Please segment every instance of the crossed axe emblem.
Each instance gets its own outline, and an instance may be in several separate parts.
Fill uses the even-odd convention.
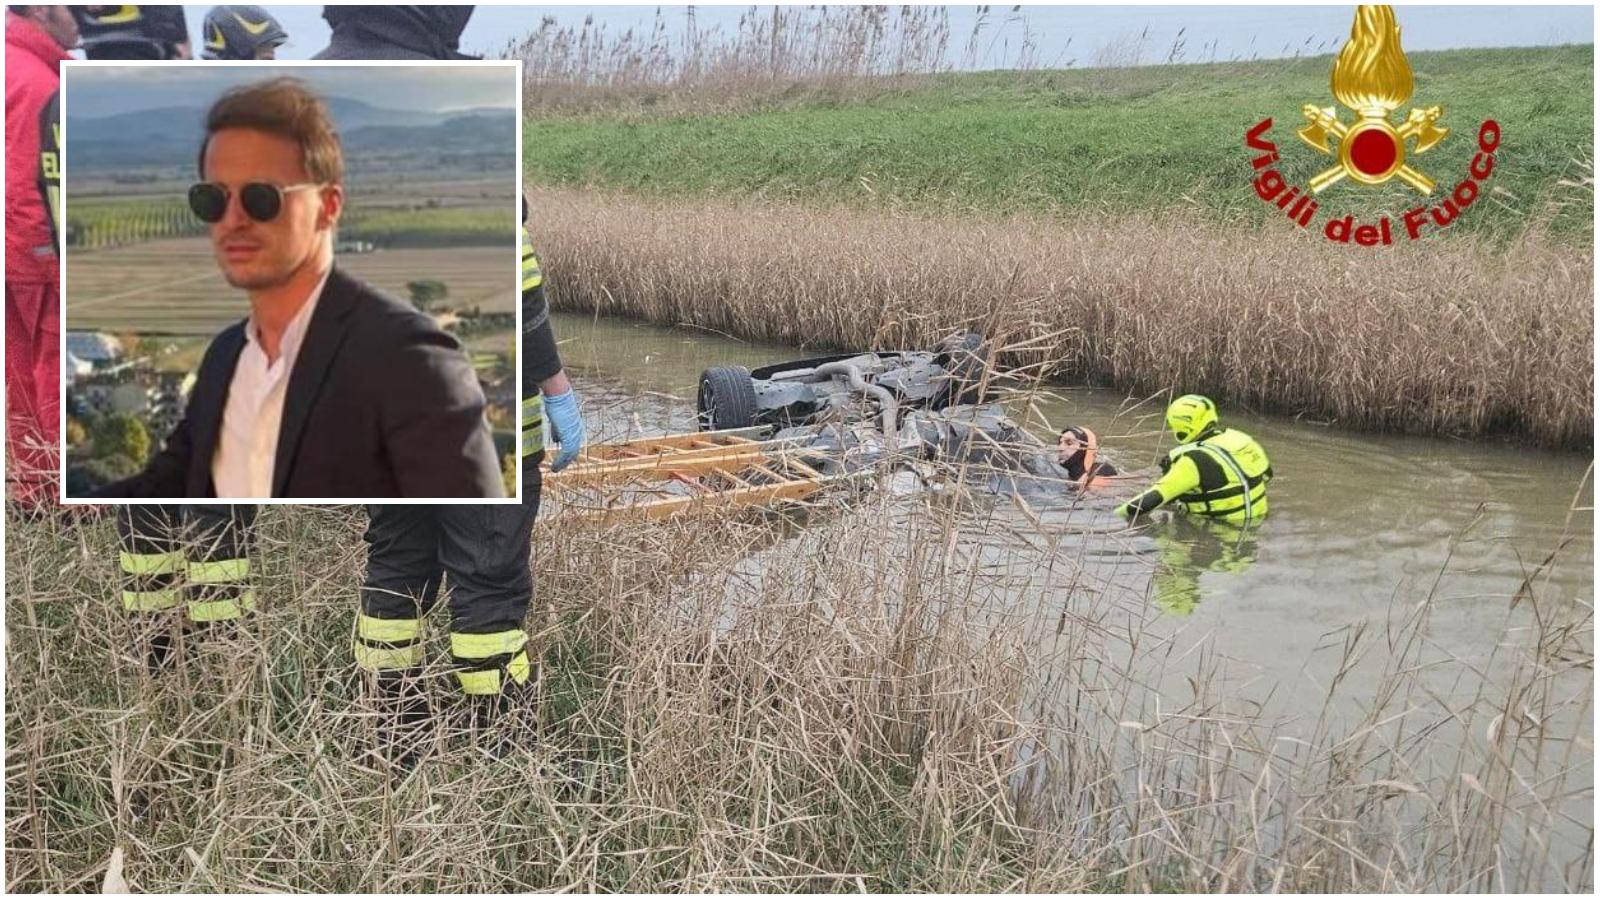
[[[1309,124],[1296,132],[1304,141],[1325,155],[1337,156],[1339,163],[1309,179],[1311,192],[1318,193],[1347,177],[1368,184],[1378,184],[1396,176],[1424,195],[1431,194],[1436,186],[1434,181],[1407,163],[1407,142],[1415,137],[1414,155],[1422,154],[1443,140],[1451,129],[1436,124],[1442,113],[1441,107],[1412,108],[1405,123],[1397,129],[1388,122],[1387,112],[1381,109],[1366,109],[1357,121],[1349,126],[1340,121],[1334,108],[1305,104],[1302,111]],[[1329,145],[1329,136],[1338,139],[1337,150]]]

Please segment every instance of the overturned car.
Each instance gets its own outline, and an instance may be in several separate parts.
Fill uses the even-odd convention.
[[[833,355],[770,365],[750,370],[738,366],[709,368],[701,376],[697,397],[698,426],[706,432],[762,426],[780,428],[856,421],[868,397],[883,413],[887,411],[938,410],[983,400],[990,347],[981,335],[968,333],[949,337],[934,351],[884,351]],[[885,432],[897,431],[896,424],[888,424]]]

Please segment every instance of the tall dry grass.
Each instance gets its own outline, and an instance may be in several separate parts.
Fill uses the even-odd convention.
[[[1589,446],[1593,429],[1593,251],[1548,239],[1534,226],[1505,248],[1468,240],[1426,241],[1379,251],[1334,245],[1291,229],[1229,229],[1187,217],[954,218],[712,200],[655,200],[554,188],[533,190],[539,243],[557,308],[701,327],[733,336],[813,348],[920,347],[966,325],[1034,337],[1059,378],[1149,393],[1163,390],[1205,392],[1224,404],[1330,421],[1351,427],[1471,437],[1504,433],[1556,448]]]
[[[920,6],[773,7],[749,7],[730,31],[700,24],[693,6],[672,15],[658,8],[648,30],[612,30],[587,15],[581,24],[563,26],[555,16],[546,16],[528,36],[508,44],[501,56],[524,60],[524,77],[532,87],[716,89],[720,85],[756,82],[834,82],[860,78],[930,74],[950,70],[956,61],[949,56],[953,37],[947,8]],[[991,15],[984,10],[966,42],[963,59],[973,63],[982,50],[980,36],[990,27]]]
[[[10,523],[7,548],[6,863],[8,891],[92,891],[114,870],[132,890],[381,892],[526,890],[1355,891],[1590,889],[1593,822],[1585,813],[1592,769],[1592,611],[1521,596],[1490,663],[1443,658],[1426,640],[1433,597],[1407,599],[1384,627],[1352,629],[1320,673],[1329,686],[1322,714],[1289,723],[1265,719],[1218,681],[1222,662],[1153,628],[1144,601],[1097,589],[1076,563],[1085,548],[1062,530],[1011,534],[952,496],[826,498],[793,519],[746,515],[586,530],[546,517],[535,533],[539,599],[529,623],[538,664],[529,755],[496,763],[441,725],[436,755],[396,785],[365,756],[375,725],[348,656],[364,521],[354,510],[269,507],[261,517],[262,609],[241,636],[191,644],[183,667],[159,679],[144,674],[127,620],[109,597],[115,566],[110,526]],[[452,677],[436,669],[429,691],[441,712],[456,703]],[[445,656],[436,622],[429,657]]]
[[[507,42],[497,55],[523,61],[527,108],[542,111],[612,106],[621,101],[671,105],[672,109],[745,107],[812,91],[866,93],[900,90],[927,83],[929,76],[983,69],[1023,72],[1077,68],[1081,49],[1090,68],[1112,69],[1153,63],[1228,62],[1260,59],[1258,51],[1221,57],[1216,40],[1192,49],[1181,28],[1164,49],[1151,39],[1150,26],[1113,37],[1099,48],[1074,48],[1071,34],[1050,36],[1031,22],[1026,7],[978,5],[969,25],[953,25],[947,6],[765,6],[751,5],[730,28],[700,23],[695,7],[657,11],[647,27],[616,29],[587,15],[574,25],[548,14],[525,37]],[[1290,58],[1326,53],[1338,47],[1337,38],[1312,36],[1298,44],[1287,42],[1274,55]]]

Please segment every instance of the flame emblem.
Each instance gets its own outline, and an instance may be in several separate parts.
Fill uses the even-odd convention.
[[[1302,112],[1309,123],[1296,133],[1307,143],[1323,154],[1337,157],[1339,163],[1310,179],[1311,192],[1318,193],[1347,177],[1361,183],[1375,185],[1397,177],[1424,195],[1433,193],[1435,182],[1407,163],[1408,142],[1416,139],[1410,155],[1420,155],[1443,140],[1450,130],[1436,123],[1442,114],[1442,107],[1413,108],[1398,128],[1391,123],[1392,113],[1410,99],[1414,87],[1412,71],[1400,45],[1400,30],[1391,7],[1386,5],[1359,5],[1349,39],[1342,48],[1331,72],[1330,87],[1335,98],[1359,117],[1349,126],[1339,120],[1335,108],[1305,104]],[[1329,146],[1329,136],[1339,140],[1336,148]]]

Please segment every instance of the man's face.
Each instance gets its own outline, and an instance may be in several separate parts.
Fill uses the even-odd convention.
[[[263,45],[256,48],[254,56],[255,60],[272,60],[276,59],[276,50],[275,46]]]
[[[31,8],[32,12],[31,18],[51,37],[54,42],[64,50],[71,50],[78,46],[80,37],[78,24],[67,6],[39,6]]]
[[[223,186],[231,196],[222,219],[209,227],[216,262],[231,286],[247,290],[267,289],[286,283],[317,250],[337,216],[341,198],[338,188],[330,186],[282,192],[282,210],[271,220],[263,223],[250,217],[244,210],[239,195],[247,183],[263,182],[286,188],[312,181],[304,168],[300,148],[293,140],[253,129],[235,128],[215,132],[206,149],[204,170],[206,180]]]
[[[1069,461],[1083,449],[1083,445],[1072,432],[1065,432],[1060,437],[1058,443],[1058,460],[1063,464]]]
[[[191,44],[188,40],[173,46],[171,59],[180,60],[193,60],[193,56]]]

